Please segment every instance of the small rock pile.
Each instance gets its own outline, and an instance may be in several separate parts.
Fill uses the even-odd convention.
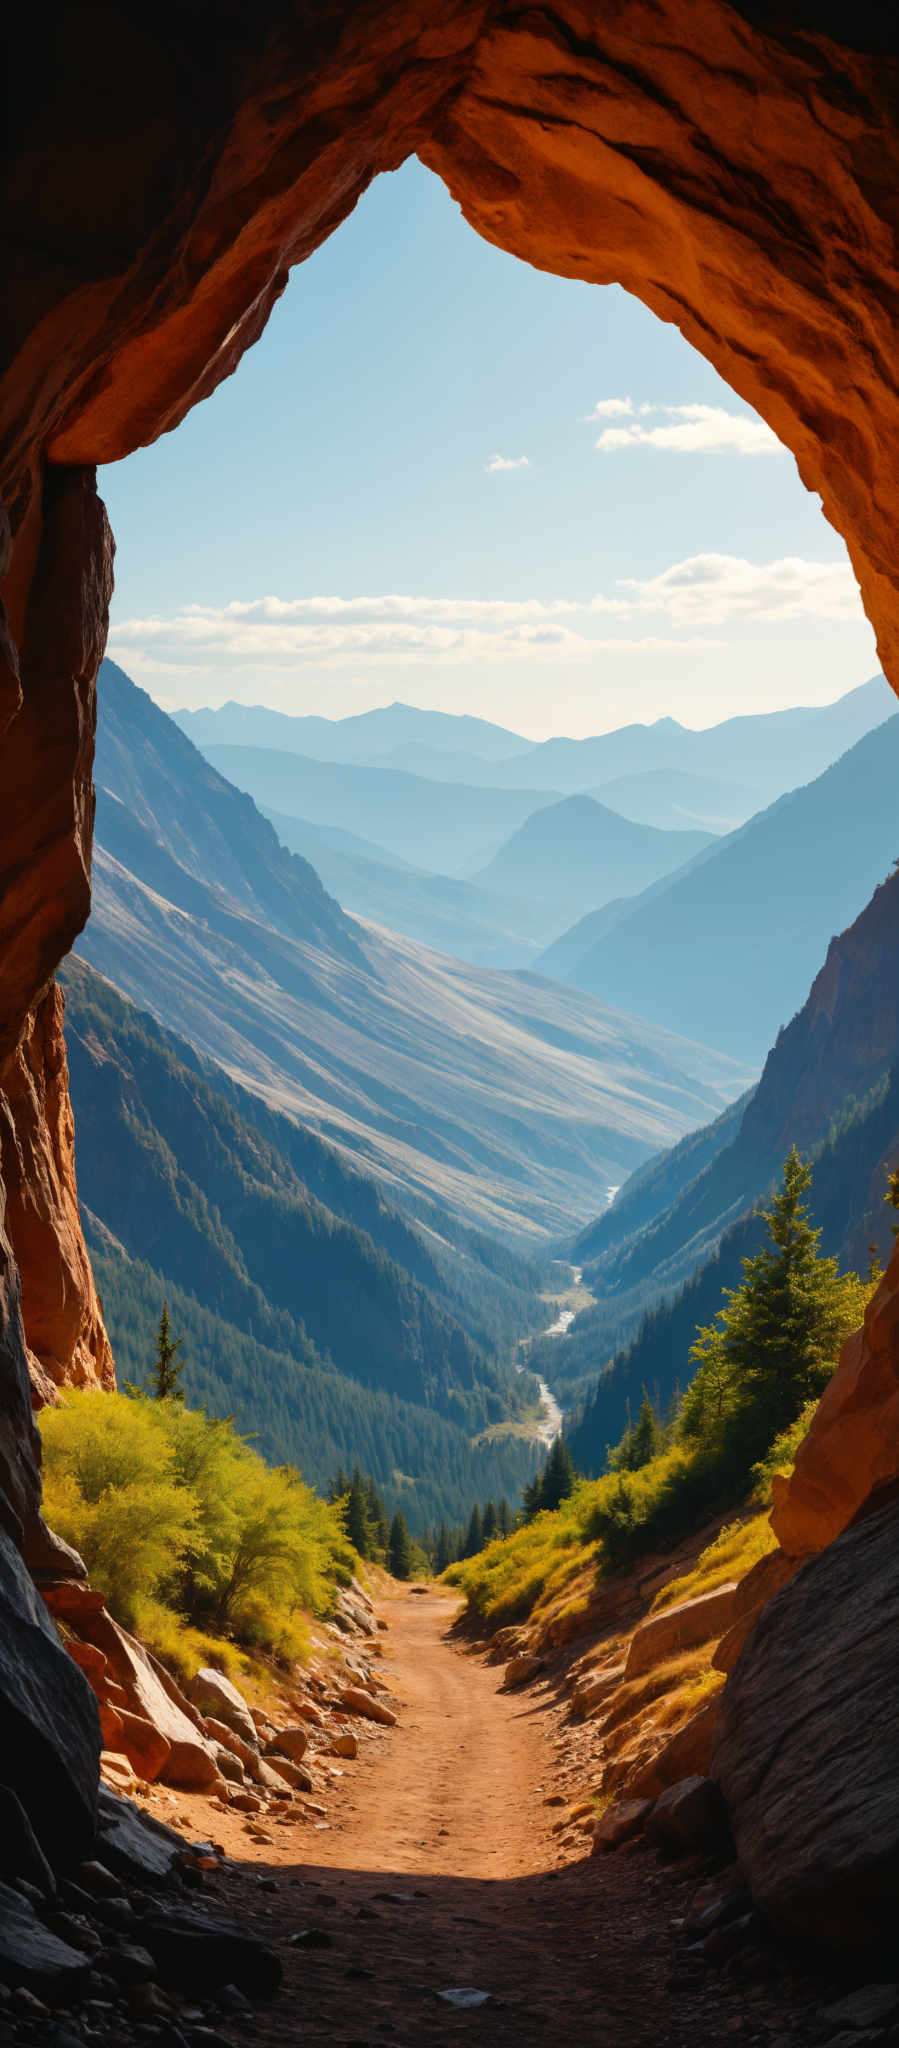
[[[67,1579],[41,1588],[68,1652],[86,1676],[98,1702],[104,1745],[100,1761],[103,1780],[117,1790],[147,1795],[154,1784],[203,1794],[222,1808],[244,1816],[249,1838],[260,1843],[272,1843],[271,1825],[291,1826],[302,1820],[320,1829],[329,1825],[322,1798],[341,1763],[357,1756],[360,1737],[350,1724],[393,1726],[397,1716],[384,1697],[388,1688],[372,1667],[381,1650],[378,1623],[368,1594],[357,1580],[338,1593],[333,1621],[327,1627],[334,1654],[295,1671],[288,1697],[289,1709],[252,1710],[237,1687],[218,1669],[202,1669],[183,1691],[159,1661],[106,1612],[101,1595],[82,1582]]]
[[[100,1787],[96,1854],[60,1877],[52,1871],[13,1792],[2,1791],[2,1876],[0,1880],[0,2043],[45,2048],[83,2048],[89,2042],[120,2048],[142,2041],[163,2048],[224,2048],[223,2025],[277,1992],[283,1971],[277,1952],[219,1914],[204,1901],[198,1909],[195,1893],[211,1888],[225,1864],[210,1843],[191,1844],[106,1787]]]

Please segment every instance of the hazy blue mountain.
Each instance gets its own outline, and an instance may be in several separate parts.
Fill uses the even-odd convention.
[[[805,1003],[770,1051],[758,1086],[747,1099],[639,1171],[578,1241],[575,1251],[599,1300],[573,1325],[565,1367],[572,1381],[599,1370],[617,1353],[616,1365],[595,1388],[579,1439],[580,1455],[594,1462],[601,1444],[620,1436],[626,1399],[657,1382],[663,1403],[687,1376],[687,1352],[698,1321],[708,1321],[721,1304],[721,1289],[740,1284],[740,1260],[758,1247],[764,1228],[755,1212],[778,1178],[783,1160],[794,1141],[814,1165],[812,1210],[826,1249],[848,1268],[865,1271],[872,1244],[885,1261],[892,1246],[891,1213],[883,1202],[887,1171],[899,1158],[899,874],[881,885],[850,928],[833,941]]]
[[[345,917],[305,862],[281,848],[266,820],[204,761],[177,726],[110,664],[101,675],[93,911],[77,951],[141,1006],[237,1079],[332,1143],[405,1206],[429,1203],[480,1228],[537,1243],[584,1223],[601,1205],[603,1191],[666,1142],[708,1118],[746,1084],[746,1070],[727,1059],[616,1014],[592,998],[536,976],[481,971]],[[211,816],[235,863],[245,843],[254,880],[227,886],[213,861],[202,879]],[[270,885],[279,922],[265,917],[256,899]],[[122,798],[126,788],[144,811],[140,819]]]
[[[676,869],[710,843],[711,834],[685,831],[666,832],[628,820],[586,795],[576,795],[537,811],[520,826],[476,878],[482,887],[497,893],[522,897],[529,903],[557,903],[566,899],[571,912],[580,913],[600,907],[618,897],[632,895]]]
[[[500,790],[434,782],[381,766],[335,763],[257,747],[204,744],[205,757],[222,775],[251,794],[256,803],[267,810],[356,831],[371,838],[414,865],[450,876],[467,875],[482,866],[527,816],[553,800],[545,791]]]
[[[674,830],[694,829],[721,834],[731,831],[749,818],[759,807],[757,792],[739,781],[695,774],[680,770],[659,768],[616,778],[589,792],[599,801],[634,821]]]
[[[584,740],[554,738],[530,749],[526,755],[497,764],[493,779],[500,788],[519,783],[526,770],[528,787],[568,792],[600,788],[614,778],[658,770],[738,781],[754,791],[754,809],[770,803],[778,795],[819,774],[867,732],[884,721],[895,707],[895,697],[881,674],[829,705],[739,716],[697,732],[667,717],[648,725],[637,724]]]
[[[899,853],[896,792],[899,769],[899,714],[860,741],[812,783],[784,797],[737,832],[702,852],[689,869],[637,903],[571,964],[572,936],[541,957],[540,968],[549,972],[562,959],[566,979],[622,1009],[645,1015],[679,1033],[700,1035],[739,1058],[759,1064],[777,1031],[799,1007],[833,931],[851,922]]]
[[[538,918],[520,900],[496,898],[469,882],[423,871],[372,845],[367,857],[358,850],[372,844],[337,828],[321,827],[271,811],[265,811],[283,843],[313,862],[325,885],[346,910],[473,964],[501,968],[533,967],[546,936],[553,931],[563,914],[561,908],[552,906]]]
[[[416,747],[438,756],[445,751],[460,752],[483,762],[526,753],[533,742],[496,724],[468,715],[422,709],[399,702],[338,720],[317,716],[288,715],[262,706],[247,706],[231,701],[219,708],[175,712],[175,720],[197,745],[273,746],[304,756],[333,761],[364,762]]]

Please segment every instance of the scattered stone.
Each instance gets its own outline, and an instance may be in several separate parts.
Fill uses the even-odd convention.
[[[271,1753],[271,1766],[275,1774],[293,1789],[307,1792],[313,1789],[314,1781],[309,1771],[299,1764],[293,1762],[287,1757]]]
[[[333,1943],[333,1938],[330,1933],[323,1929],[316,1927],[312,1927],[300,1931],[292,1935],[289,1940],[289,1945],[294,1948],[313,1949],[322,1949],[331,1947]]]
[[[264,1802],[258,1795],[244,1791],[239,1791],[229,1796],[228,1805],[234,1810],[247,1814],[254,1814],[262,1811]]]
[[[115,1875],[99,1860],[93,1859],[84,1862],[78,1866],[74,1873],[74,1880],[81,1890],[95,1900],[121,1896],[121,1884]]]
[[[154,1980],[156,1973],[154,1961],[147,1949],[137,1945],[122,1945],[109,1953],[106,1959],[107,1970],[117,1985],[125,1986]]]
[[[454,2007],[461,2009],[469,2009],[482,2006],[489,2002],[490,1994],[486,1992],[469,1987],[441,1991],[436,1994],[440,2000]]]
[[[685,1923],[686,1931],[698,1937],[704,1937],[719,1925],[744,1913],[750,1900],[746,1885],[738,1866],[734,1865],[701,1886],[694,1896]]]
[[[361,1688],[352,1686],[341,1690],[339,1696],[343,1705],[350,1711],[385,1726],[394,1726],[397,1722],[397,1716],[394,1712]]]
[[[350,1730],[336,1731],[331,1737],[329,1746],[331,1752],[344,1758],[353,1759],[358,1755],[358,1739]]]
[[[98,1811],[99,1827],[98,1842],[107,1865],[128,1883],[158,1885],[170,1877],[184,1851],[182,1837],[132,1801],[101,1785]]]

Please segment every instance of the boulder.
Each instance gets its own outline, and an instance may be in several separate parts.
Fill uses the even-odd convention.
[[[98,1806],[98,1851],[104,1863],[127,1883],[152,1887],[167,1881],[183,1856],[185,1845],[182,1837],[151,1816],[145,1813],[131,1800],[121,1796],[106,1786],[100,1786]]]
[[[166,1768],[172,1753],[172,1745],[160,1728],[144,1716],[125,1711],[120,1712],[101,1703],[100,1712],[105,1747],[113,1747],[125,1754],[138,1776],[149,1783],[166,1775]]]
[[[331,1753],[347,1759],[354,1759],[358,1753],[358,1739],[350,1730],[339,1730],[330,1737],[329,1748]]]
[[[846,1945],[893,1938],[899,1873],[899,1693],[896,1646],[899,1641],[899,1502],[894,1501],[848,1529],[766,1604],[746,1642],[721,1698],[719,1728],[710,1768],[727,1801],[739,1859],[756,1903],[780,1930]]]
[[[536,1653],[522,1652],[511,1659],[505,1666],[502,1683],[504,1689],[513,1689],[528,1682],[543,1669],[543,1660]]]
[[[38,1918],[31,1903],[18,1892],[0,1882],[0,1982],[10,1985],[22,1985],[36,1996],[52,2003],[66,2003],[84,1988],[91,1965],[89,1957],[52,1933]]]
[[[593,1843],[591,1854],[598,1855],[615,1849],[642,1832],[652,1811],[653,1801],[646,1797],[619,1802],[609,1807],[598,1819],[593,1830]]]
[[[143,1776],[163,1777],[165,1782],[189,1790],[207,1790],[217,1782],[218,1773],[212,1746],[175,1702],[143,1647],[104,1611],[81,1624],[95,1646],[103,1651],[111,1678],[121,1686],[128,1703],[126,1711],[116,1708],[129,1727],[120,1744]],[[161,1742],[168,1744],[168,1752],[156,1769],[147,1769]],[[155,1747],[146,1731],[146,1724],[156,1737]],[[136,1747],[132,1758],[128,1734]]]
[[[273,1753],[271,1757],[271,1767],[274,1773],[292,1788],[307,1792],[312,1790],[314,1782],[309,1772],[303,1765],[293,1762],[290,1758]]]
[[[661,1847],[681,1851],[698,1850],[713,1851],[726,1841],[728,1829],[727,1811],[718,1785],[706,1776],[695,1775],[669,1786],[656,1800],[647,1823],[648,1834]]]
[[[155,1911],[144,1915],[140,1923],[141,1941],[154,1958],[162,1983],[170,1988],[188,1991],[196,1997],[217,1990],[231,1983],[249,1997],[269,1997],[277,1991],[283,1974],[276,1952],[231,1922],[211,1918],[182,1907]]]
[[[0,1755],[14,1761],[15,1789],[45,1855],[57,1869],[85,1854],[94,1836],[101,1739],[96,1703],[87,1681],[62,1648],[49,1615],[9,1537],[0,1528]]]
[[[266,1744],[266,1754],[270,1755],[276,1750],[296,1762],[300,1762],[305,1754],[309,1739],[306,1727],[293,1725],[277,1731],[274,1738]]]
[[[189,1699],[204,1717],[211,1716],[232,1729],[251,1749],[258,1746],[257,1731],[248,1704],[236,1686],[222,1673],[209,1666],[198,1671],[190,1682],[188,1688]]]
[[[708,1593],[651,1615],[635,1630],[627,1657],[624,1676],[627,1681],[680,1653],[724,1634],[733,1621],[737,1582],[731,1582]]]
[[[347,1710],[385,1726],[396,1726],[397,1718],[395,1713],[380,1701],[358,1687],[347,1687],[342,1689],[339,1695],[342,1704]]]
[[[204,1731],[215,1745],[223,1748],[231,1753],[245,1771],[251,1771],[259,1762],[257,1746],[250,1746],[230,1726],[209,1715],[204,1722]]]

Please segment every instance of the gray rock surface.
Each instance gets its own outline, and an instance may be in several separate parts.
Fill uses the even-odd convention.
[[[95,1832],[101,1739],[97,1703],[82,1673],[64,1651],[50,1617],[13,1543],[0,1529],[0,1754],[14,1762],[15,1789],[44,1852],[53,1867],[65,1867],[87,1852]]]
[[[767,1604],[750,1634],[724,1691],[711,1768],[728,1804],[738,1856],[755,1900],[780,1930],[855,1946],[894,1936],[899,1869],[899,1500],[851,1526]]]
[[[89,1958],[53,1934],[38,1918],[32,1905],[16,1891],[0,1883],[0,1981],[23,1986],[34,1995],[62,2001],[84,1988],[90,1967]]]

